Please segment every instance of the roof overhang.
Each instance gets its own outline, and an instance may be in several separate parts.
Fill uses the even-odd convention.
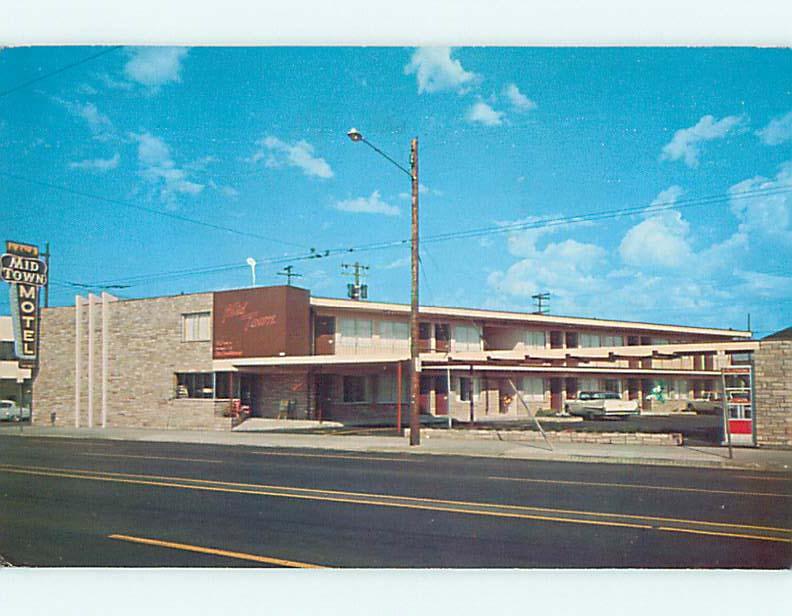
[[[638,332],[653,332],[691,334],[736,338],[751,338],[752,332],[744,330],[738,330],[684,326],[578,317],[555,316],[515,312],[449,307],[421,306],[419,310],[423,317],[444,317],[471,320],[488,320],[529,325],[530,324],[564,327],[580,327],[628,330]],[[410,315],[410,305],[317,297],[312,296],[310,302],[312,307],[317,308],[379,313],[386,315]]]

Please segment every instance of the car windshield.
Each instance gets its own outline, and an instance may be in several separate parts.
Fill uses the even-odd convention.
[[[0,408],[12,408],[14,405],[14,403],[10,402],[0,402]]]
[[[588,392],[585,394],[581,394],[581,399],[620,399],[619,393],[614,392]]]

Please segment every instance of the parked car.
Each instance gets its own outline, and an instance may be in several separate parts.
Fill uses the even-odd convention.
[[[687,410],[696,412],[698,414],[718,414],[722,413],[722,401],[715,393],[706,393],[701,398],[697,398],[689,401],[687,405]]]
[[[24,407],[20,408],[14,400],[0,400],[0,421],[15,421],[30,420],[30,410]]]
[[[590,391],[584,391],[579,393],[576,400],[568,400],[565,406],[566,412],[572,415],[579,416],[590,419],[596,418],[615,417],[626,418],[630,416],[640,414],[640,408],[637,400],[622,400],[619,394],[614,392]]]

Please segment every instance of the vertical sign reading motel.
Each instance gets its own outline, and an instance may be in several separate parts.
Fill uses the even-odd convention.
[[[35,368],[38,358],[39,334],[39,289],[47,283],[47,265],[39,256],[38,246],[6,241],[6,253],[0,257],[0,272],[2,279],[10,284],[10,298],[16,354],[21,368]]]

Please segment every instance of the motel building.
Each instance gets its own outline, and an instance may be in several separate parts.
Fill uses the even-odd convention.
[[[0,400],[13,402],[20,408],[30,409],[31,403],[32,387],[31,380],[31,370],[19,367],[15,351],[14,335],[12,318],[8,316],[0,316]]]
[[[74,306],[42,309],[39,372],[33,386],[33,423],[81,427],[136,427],[229,430],[240,407],[253,417],[395,422],[400,406],[405,424],[409,415],[409,305],[310,296],[310,291],[292,286],[275,286],[120,301],[107,293],[76,297]],[[745,331],[449,307],[420,307],[420,414],[451,419],[461,422],[529,418],[534,412],[559,412],[582,391],[605,390],[639,401],[644,411],[685,409],[689,400],[720,392],[722,371],[727,371],[727,388],[741,391],[731,412],[733,433],[755,443],[752,365],[759,344]],[[765,443],[792,447],[787,402],[783,402],[781,419],[774,417]],[[662,401],[648,396],[661,387]]]

